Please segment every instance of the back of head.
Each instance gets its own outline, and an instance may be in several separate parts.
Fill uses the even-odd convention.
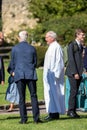
[[[20,41],[26,41],[28,37],[28,32],[26,31],[23,31],[19,32],[19,35]]]

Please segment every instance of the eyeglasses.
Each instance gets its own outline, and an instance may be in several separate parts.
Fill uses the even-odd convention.
[[[44,38],[49,38],[51,36],[47,36]]]
[[[85,37],[85,34],[83,33],[78,34],[82,36]]]

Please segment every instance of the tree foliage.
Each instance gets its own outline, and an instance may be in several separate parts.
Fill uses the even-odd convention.
[[[50,19],[51,18],[57,17],[55,18],[57,18],[65,16],[71,16],[75,14],[75,13],[86,12],[87,12],[87,0],[74,0],[76,1],[72,0],[58,0],[52,1],[54,0],[31,0],[30,6],[29,6],[30,8],[29,9],[33,12],[33,16],[36,18],[39,18],[39,22],[43,22]]]
[[[50,30],[51,30],[55,31],[58,35],[59,38],[58,38],[61,44],[65,44],[69,42],[73,37],[74,31],[77,28],[82,28],[86,30],[87,30],[87,0],[55,0],[56,1],[50,0],[31,0],[31,2],[28,0],[30,2],[29,5],[29,10],[31,10],[33,14],[33,17],[38,19],[38,23],[36,27],[33,31],[34,40],[38,42],[39,40],[43,45],[44,43],[44,37],[46,32]]]

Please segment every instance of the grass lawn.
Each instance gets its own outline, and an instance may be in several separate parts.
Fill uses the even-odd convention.
[[[0,130],[39,130],[37,129],[42,130],[87,130],[87,114],[79,114],[81,115],[81,119],[70,119],[65,115],[60,116],[60,118],[61,119],[52,121],[46,122],[44,122],[39,124],[35,124],[33,123],[33,119],[31,114],[28,115],[28,122],[29,123],[25,124],[22,125],[18,123],[20,119],[19,115],[11,114],[7,115],[8,114],[4,115],[0,115]],[[42,120],[43,119],[45,115],[41,115]]]
[[[81,118],[79,119],[71,119],[65,115],[60,115],[60,119],[58,120],[51,121],[42,123],[43,124],[34,124],[33,121],[32,114],[28,114],[28,124],[24,125],[22,125],[18,123],[20,119],[20,118],[19,114],[11,114],[13,113],[9,114],[0,114],[0,130],[39,130],[37,129],[42,130],[87,130],[87,113],[85,112],[80,112]],[[0,85],[0,105],[7,104],[11,104],[5,100],[5,96],[6,90],[8,86],[8,77],[9,75],[6,70],[7,70],[8,63],[5,63],[5,68],[6,76],[5,85],[3,86]],[[44,94],[43,89],[43,85],[42,76],[43,70],[41,69],[37,69],[38,79],[37,84],[37,88],[38,98],[39,100],[43,100],[44,99],[43,92]],[[26,89],[26,101],[30,101],[30,96],[28,91]],[[41,119],[43,120],[46,115],[47,114],[41,114]]]

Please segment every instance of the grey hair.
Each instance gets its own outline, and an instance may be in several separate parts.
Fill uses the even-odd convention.
[[[50,31],[48,32],[47,33],[47,34],[55,39],[57,39],[57,35],[54,31]]]
[[[28,32],[26,31],[21,31],[20,33],[19,31],[19,36],[21,40],[22,41],[26,41],[28,37]]]

